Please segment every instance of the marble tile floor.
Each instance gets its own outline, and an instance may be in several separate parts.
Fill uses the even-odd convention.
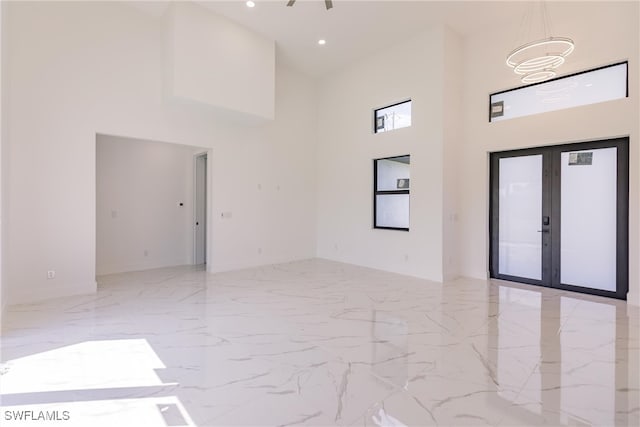
[[[324,260],[310,260],[211,275],[195,267],[179,267],[98,277],[98,294],[11,307],[8,311],[0,344],[0,425],[7,427],[29,425],[136,427],[177,426],[391,426],[466,425],[518,426],[527,425],[640,425],[640,330],[638,309],[620,301],[497,281],[461,279],[443,284]],[[31,418],[58,416],[61,421],[18,421],[31,410]]]

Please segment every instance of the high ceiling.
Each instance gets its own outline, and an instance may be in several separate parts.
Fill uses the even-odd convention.
[[[462,35],[469,34],[506,19],[522,16],[526,8],[525,3],[512,1],[485,2],[481,1],[409,1],[333,0],[334,8],[327,11],[323,0],[298,0],[293,7],[286,7],[287,0],[255,0],[255,8],[247,8],[244,0],[230,1],[200,1],[208,8],[276,41],[278,58],[312,76],[321,76],[332,70],[338,69],[359,58],[364,57],[380,49],[394,44],[435,24],[444,23]],[[317,46],[318,39],[326,39],[326,46]]]
[[[444,24],[463,36],[498,27],[502,23],[509,23],[509,27],[522,20],[523,15],[530,9],[531,2],[519,1],[486,1],[476,0],[460,1],[456,0],[440,1],[418,0],[409,1],[391,0],[333,0],[334,8],[327,11],[323,0],[297,0],[293,7],[286,7],[287,0],[253,0],[257,5],[253,8],[246,7],[245,0],[220,1],[196,0],[199,4],[277,42],[278,59],[312,76],[318,77],[400,41],[433,25]],[[135,6],[155,15],[161,15],[169,2],[165,1],[139,2]],[[548,8],[552,14],[558,2],[548,1]],[[320,46],[316,43],[320,39],[326,39],[326,46]],[[505,37],[515,37],[511,33]]]

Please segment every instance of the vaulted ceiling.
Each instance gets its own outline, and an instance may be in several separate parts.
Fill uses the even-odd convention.
[[[255,0],[256,6],[248,9],[243,1],[213,1],[199,2],[212,10],[277,41],[278,58],[313,76],[320,76],[376,51],[392,45],[432,25],[444,23],[460,33],[465,34],[479,30],[501,20],[523,13],[526,5],[516,2],[440,1],[380,1],[362,0],[358,1],[334,0],[334,8],[327,11],[322,0],[298,0],[293,7],[286,7],[286,0],[266,1]],[[326,39],[325,47],[316,44],[319,39]]]
[[[333,9],[327,11],[323,0],[296,0],[294,7],[287,7],[287,0],[254,0],[256,7],[247,8],[245,0],[222,1],[196,0],[196,2],[276,42],[278,59],[314,77],[319,77],[368,55],[402,41],[408,37],[434,25],[444,24],[463,36],[504,27],[504,37],[516,39],[513,29],[531,9],[531,5],[541,2],[517,1],[448,0],[444,1],[415,0],[411,1],[389,0],[333,0]],[[547,1],[547,7],[555,24],[560,23],[563,17],[572,16],[574,12],[613,2],[557,1]],[[168,6],[168,1],[135,2],[137,7],[151,14],[160,16]],[[319,39],[326,39],[326,45],[320,47],[317,43]]]

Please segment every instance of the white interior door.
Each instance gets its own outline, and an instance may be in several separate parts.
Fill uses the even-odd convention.
[[[206,264],[206,233],[207,225],[206,221],[207,213],[207,154],[196,156],[195,169],[195,245],[195,257],[195,265]]]

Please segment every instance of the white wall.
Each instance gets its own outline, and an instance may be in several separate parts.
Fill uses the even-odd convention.
[[[460,166],[460,152],[463,142],[463,125],[461,115],[463,107],[463,87],[462,83],[464,63],[463,50],[463,39],[456,33],[448,28],[444,28],[444,50],[442,60],[444,71],[442,84],[443,88],[442,110],[443,114],[443,219],[443,252],[442,267],[444,280],[451,280],[459,276],[458,220],[459,202],[459,176],[464,173]]]
[[[168,19],[169,29],[168,45],[169,90],[172,95],[187,100],[192,100],[238,113],[242,113],[266,119],[274,119],[275,73],[275,41],[267,39],[199,5],[189,2],[172,3]]]
[[[0,2],[0,335],[2,332],[2,320],[6,304],[4,280],[5,270],[3,267],[4,263],[5,253],[3,250],[4,242],[3,238],[6,219],[5,215],[4,190],[6,183],[4,176],[6,170],[4,167],[4,153],[6,128],[5,124],[5,114],[6,110],[5,105],[6,99],[4,95],[4,55],[5,50],[3,47],[5,43],[4,31],[5,33],[4,16],[3,11],[5,6],[5,2]]]
[[[511,50],[518,32],[517,23],[502,26],[493,31],[467,37],[465,41],[464,87],[465,105],[462,117],[465,135],[458,163],[460,184],[459,203],[459,231],[460,271],[465,276],[487,278],[488,254],[488,153],[492,151],[602,139],[630,135],[630,283],[629,302],[640,305],[639,251],[640,231],[639,189],[640,145],[638,93],[639,39],[638,2],[550,2],[548,8],[554,22],[555,35],[572,37],[577,45],[575,51],[560,69],[560,73],[566,74],[628,59],[630,98],[492,123],[487,118],[489,93],[522,85],[513,72],[504,65],[504,54]]]
[[[381,50],[379,54],[365,59],[323,79],[319,92],[318,159],[318,199],[317,252],[320,257],[442,281],[443,151],[443,67],[439,59],[443,54],[444,29],[434,28],[404,42]],[[373,189],[373,159],[407,154],[411,155],[410,231],[373,229],[372,195]],[[377,134],[373,133],[373,109],[382,107],[412,98],[412,127]]]
[[[163,98],[164,32],[163,20],[142,14],[138,10],[116,2],[10,2],[6,8],[9,36],[6,67],[10,104],[8,109],[9,177],[11,184],[6,195],[10,225],[5,237],[8,302],[12,304],[59,296],[94,292],[96,244],[95,133],[125,136],[211,148],[211,220],[209,231],[211,272],[312,257],[315,250],[314,224],[315,184],[313,148],[315,144],[315,88],[307,78],[281,66],[277,68],[276,121],[251,128],[222,123],[215,111],[196,105],[174,104]],[[56,269],[56,279],[46,280],[46,271]],[[220,219],[220,212],[233,212],[230,219]]]
[[[198,148],[152,141],[145,141],[98,134],[96,153],[96,231],[97,235],[96,256],[96,275],[188,264],[193,263],[194,154],[203,150]]]

